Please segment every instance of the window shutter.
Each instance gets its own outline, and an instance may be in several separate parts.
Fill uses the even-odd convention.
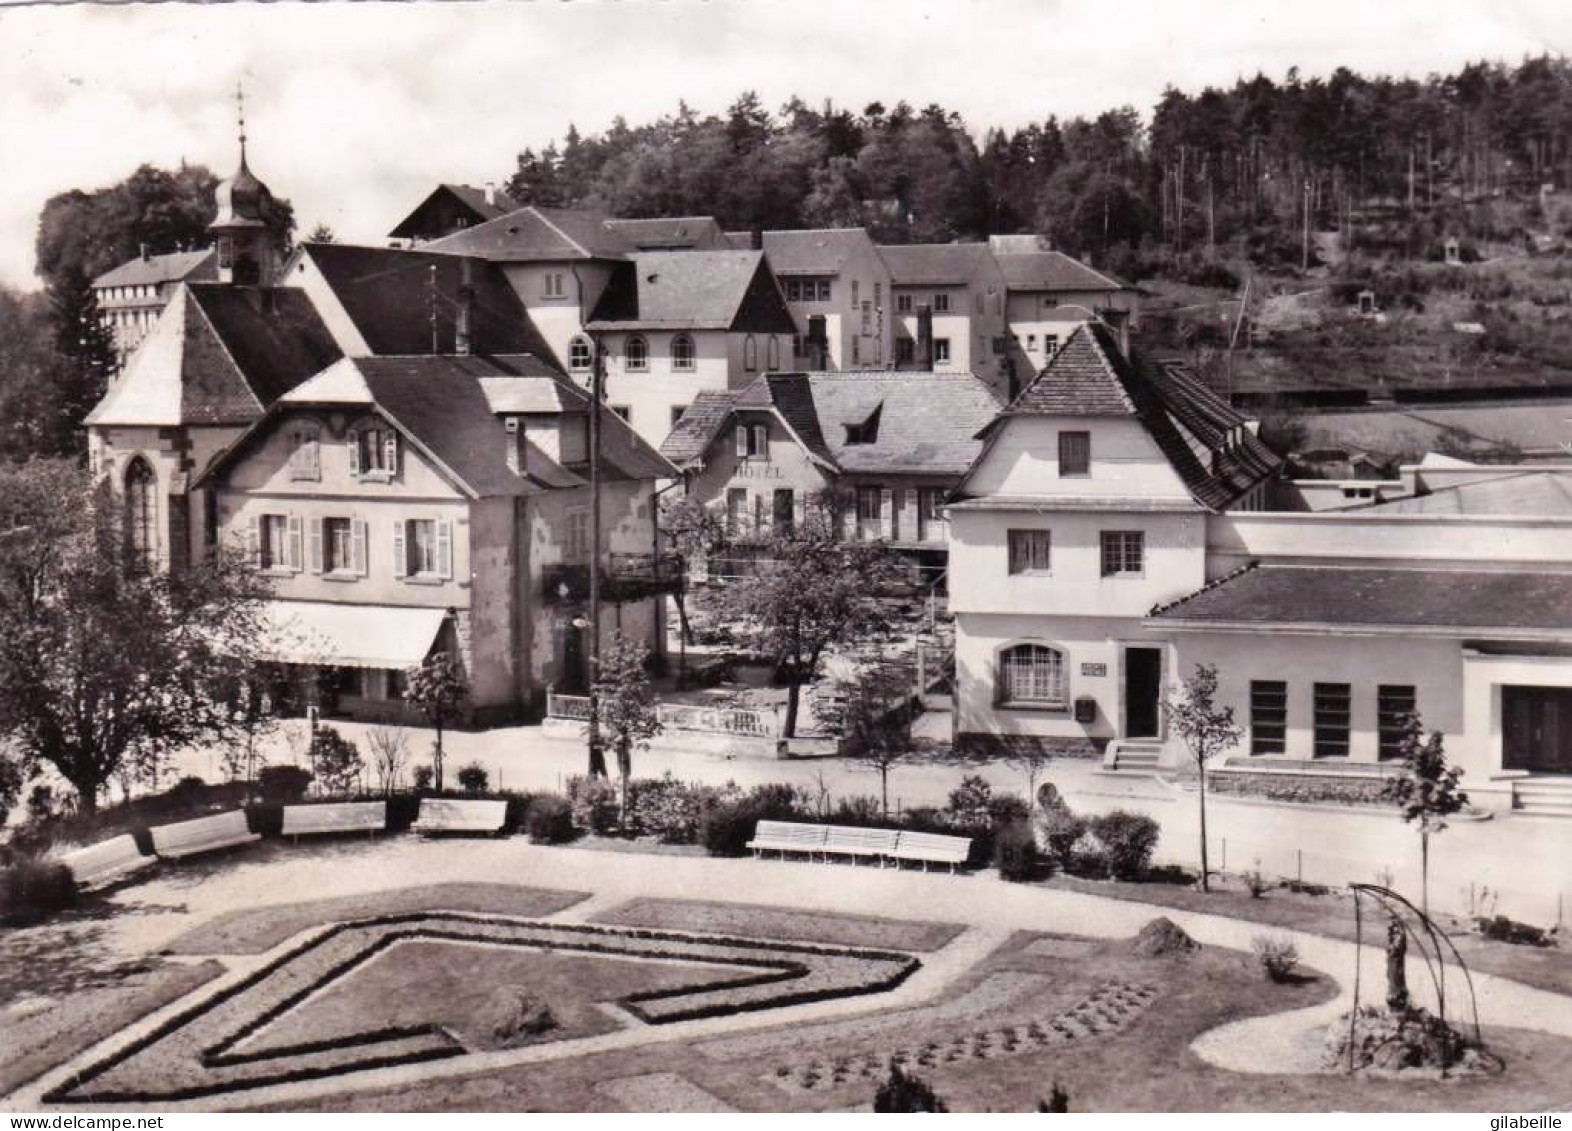
[[[293,571],[298,572],[302,571],[302,521],[299,516],[291,515],[288,519],[288,566]]]
[[[397,520],[393,525],[393,571],[395,577],[400,578],[406,576],[407,560],[405,544],[406,534],[406,523],[402,520]]]
[[[261,568],[261,560],[259,518],[254,515],[249,518],[247,530],[247,556],[253,567]]]
[[[394,476],[398,475],[398,466],[399,450],[397,433],[390,429],[384,433],[384,466],[387,473]]]
[[[794,523],[795,529],[799,534],[806,529],[807,521],[807,501],[806,492],[795,492],[794,505]]]
[[[843,536],[848,541],[857,541],[859,507],[854,488],[846,501],[842,514]]]
[[[754,444],[758,457],[766,461],[769,460],[768,426],[764,425],[754,425]]]
[[[902,516],[902,528],[906,533],[906,538],[917,540],[923,536],[922,523],[919,517],[920,511],[920,501],[917,489],[909,488],[903,491]]]
[[[323,518],[312,518],[310,522],[309,535],[309,567],[311,572],[319,574],[323,572],[324,560],[323,550],[324,522]]]
[[[893,493],[891,489],[881,487],[880,494],[880,512],[882,535],[884,539],[888,540],[896,537],[896,525],[894,511]]]
[[[367,554],[368,548],[367,525],[364,520],[354,519],[352,523],[352,542],[353,570],[359,576],[364,577],[368,575]]]
[[[735,428],[735,441],[736,457],[741,458],[748,458],[748,426],[740,424]]]
[[[764,537],[770,532],[769,515],[765,495],[761,492],[753,496],[753,520],[755,536]]]
[[[446,579],[451,579],[453,575],[452,550],[452,523],[445,521],[440,521],[436,524],[438,569],[440,576]]]
[[[361,470],[360,465],[360,439],[358,430],[352,429],[347,432],[346,439],[350,474],[359,475]]]
[[[307,433],[305,444],[306,473],[311,480],[320,480],[320,433],[314,430]]]

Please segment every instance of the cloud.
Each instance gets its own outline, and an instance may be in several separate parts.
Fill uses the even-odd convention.
[[[1190,90],[1259,71],[1325,73],[1342,64],[1361,71],[1424,74],[1480,57],[1514,60],[1527,53],[1567,51],[1572,25],[1564,0],[1281,4],[1235,2],[1087,4],[1028,0],[709,0],[581,0],[575,3],[214,4],[0,7],[0,147],[9,170],[0,203],[0,283],[32,286],[32,247],[38,211],[54,192],[114,183],[145,161],[169,166],[185,158],[227,174],[235,160],[232,88],[245,81],[253,168],[294,205],[303,228],[326,221],[344,238],[376,242],[436,180],[494,181],[507,177],[518,149],[560,137],[571,121],[586,132],[602,129],[620,114],[633,122],[673,110],[682,99],[704,113],[722,110],[741,90],[754,89],[772,107],[793,94],[859,109],[869,101],[942,102],[979,130],[1130,104],[1146,111],[1168,83]]]

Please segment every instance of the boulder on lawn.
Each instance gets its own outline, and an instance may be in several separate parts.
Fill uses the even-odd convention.
[[[530,1041],[558,1027],[558,1022],[549,1006],[523,986],[505,984],[493,991],[474,1019],[471,1029],[478,1040],[490,1048],[510,1048]]]
[[[1160,957],[1187,954],[1199,948],[1199,944],[1168,918],[1159,917],[1147,923],[1134,938],[1130,945],[1132,952],[1143,957]]]

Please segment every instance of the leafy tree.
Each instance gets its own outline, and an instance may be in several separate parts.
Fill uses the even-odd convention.
[[[257,746],[259,740],[277,730],[281,721],[275,711],[271,698],[256,681],[240,683],[226,697],[238,733],[236,742],[226,746],[220,751],[226,774],[230,780],[256,781],[258,764],[265,761],[258,751]]]
[[[1420,833],[1422,873],[1421,908],[1428,915],[1428,870],[1430,837],[1445,830],[1447,817],[1464,809],[1468,803],[1468,795],[1458,786],[1463,770],[1447,763],[1441,731],[1434,731],[1426,738],[1419,714],[1409,714],[1404,718],[1400,745],[1401,771],[1385,783],[1383,792],[1386,799],[1399,807],[1404,821],[1416,825]]]
[[[439,651],[431,654],[421,665],[407,669],[404,700],[427,719],[436,730],[433,758],[435,788],[439,793],[443,788],[443,736],[445,724],[456,716],[467,698],[468,688],[460,663],[446,651]]]
[[[89,278],[71,271],[54,279],[48,289],[51,326],[60,363],[56,368],[56,387],[46,402],[48,413],[38,424],[43,438],[42,449],[48,454],[80,454],[86,443],[81,427],[86,416],[103,396],[118,363],[111,333],[102,318]]]
[[[877,661],[835,681],[833,685],[834,694],[818,706],[818,719],[846,739],[848,756],[863,767],[877,773],[880,779],[882,813],[887,820],[890,814],[888,786],[890,773],[902,764],[914,761],[918,756],[912,740],[911,681],[909,672],[896,665]]]
[[[364,762],[357,745],[346,738],[334,727],[324,725],[318,727],[312,738],[309,754],[314,773],[329,794],[340,795],[351,792],[364,770]]]
[[[660,531],[673,551],[683,559],[683,572],[681,584],[674,596],[680,623],[679,686],[686,681],[686,648],[693,640],[687,605],[687,582],[696,566],[726,541],[725,521],[720,512],[693,498],[667,499],[662,502],[660,517]]]
[[[828,651],[869,641],[887,631],[889,619],[878,598],[893,576],[889,551],[880,543],[845,542],[836,537],[834,517],[816,515],[791,532],[772,532],[762,544],[760,575],[721,589],[716,606],[750,639],[755,650],[770,658],[789,692],[783,732],[787,738],[795,736],[802,687],[818,679],[822,662]]]
[[[240,728],[228,706],[208,689],[232,685],[250,671],[266,631],[261,605],[268,588],[242,556],[223,550],[176,573],[149,571],[129,550],[118,508],[92,487],[83,471],[61,462],[38,461],[0,468],[0,735],[24,779],[49,765],[76,789],[80,809],[91,813],[111,779],[154,774],[172,752],[199,743],[235,742]]]
[[[1206,771],[1212,758],[1237,744],[1244,730],[1235,722],[1233,708],[1216,704],[1217,672],[1215,666],[1198,664],[1191,676],[1184,680],[1173,697],[1164,704],[1172,726],[1184,741],[1197,772],[1200,827],[1200,885],[1202,891],[1209,891],[1209,874],[1206,815]]]
[[[595,681],[602,735],[615,753],[620,780],[619,823],[627,829],[628,823],[633,750],[647,748],[649,740],[661,732],[656,704],[646,670],[648,651],[643,645],[618,633],[603,649]]]
[[[65,374],[66,362],[57,351],[47,294],[25,294],[0,286],[0,373],[5,375],[0,384],[0,458],[16,461],[38,456],[62,455],[73,451],[79,441],[62,406],[59,390],[70,383]]]
[[[324,222],[317,222],[307,237],[307,241],[315,243],[336,243],[336,234],[331,226]]]

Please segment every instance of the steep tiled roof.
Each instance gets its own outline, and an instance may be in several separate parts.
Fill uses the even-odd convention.
[[[617,267],[588,324],[591,330],[676,329],[710,329],[792,334],[797,328],[769,273],[763,270],[763,252],[726,250],[718,251],[641,252],[634,255],[632,263]]]
[[[714,218],[709,216],[612,219],[605,221],[607,227],[630,242],[635,247],[642,250],[722,250],[731,249],[731,243]]]
[[[777,274],[837,274],[859,248],[872,249],[873,244],[863,228],[766,231],[763,235],[763,248]]]
[[[457,202],[467,212],[471,223],[483,223],[518,209],[520,205],[503,192],[497,191],[491,200],[487,200],[487,190],[464,184],[442,183],[435,188],[388,233],[391,238],[419,237],[432,234],[428,226],[435,217],[444,217],[443,198],[448,197]]]
[[[960,475],[969,467],[983,446],[976,434],[999,412],[1000,404],[987,386],[970,375],[878,371],[809,374],[809,382],[819,426],[838,465],[846,472],[897,472]],[[863,442],[850,443],[851,431],[868,423],[878,413],[875,425],[864,430]]]
[[[1572,469],[1519,472],[1438,489],[1422,495],[1390,500],[1358,509],[1377,510],[1380,514],[1461,515],[1495,515],[1549,517],[1572,517]]]
[[[523,478],[508,468],[506,454],[511,439],[499,414],[511,411],[582,414],[589,405],[588,396],[568,379],[542,368],[533,356],[413,355],[346,359],[298,387],[282,400],[282,406],[359,404],[376,407],[443,466],[474,497],[529,493],[543,489],[580,486],[585,482],[581,468],[563,467],[532,446],[525,462],[531,473]],[[603,414],[603,473],[610,479],[652,479],[672,477],[676,470],[613,413]]]
[[[487,199],[487,189],[465,184],[446,183],[438,187],[446,190],[459,198],[472,208],[477,216],[485,220],[492,219],[518,209],[521,205],[504,192],[499,190],[494,192],[492,201]]]
[[[1038,415],[1076,417],[1099,416],[1134,416],[1149,434],[1199,504],[1220,511],[1277,471],[1280,461],[1256,436],[1243,417],[1177,362],[1151,362],[1138,355],[1126,358],[1109,328],[1097,322],[1080,325],[1045,368],[988,429],[993,430],[1011,416]]]
[[[1240,571],[1193,594],[1152,611],[1151,618],[1161,624],[1229,624],[1269,629],[1291,625],[1322,625],[1540,634],[1572,631],[1572,573],[1537,573],[1505,571],[1262,565]]]
[[[878,250],[890,272],[894,285],[963,285],[969,283],[984,266],[991,254],[988,245],[983,243],[955,243],[946,244],[880,245]]]
[[[186,284],[179,286],[148,336],[129,359],[125,369],[87,419],[89,425],[245,424],[257,419],[271,402],[339,356],[339,349],[304,293],[283,288],[248,288],[214,284]]]
[[[720,436],[735,410],[775,409],[812,455],[835,471],[959,475],[968,468],[982,447],[976,433],[999,411],[998,402],[985,385],[970,376],[883,371],[769,374],[739,392],[702,392],[662,445],[662,454],[680,466],[700,459]]]
[[[452,353],[459,297],[463,286],[466,257],[421,250],[361,247],[341,244],[307,243],[300,252],[312,259],[373,354],[431,354],[433,350],[431,316],[434,285],[437,299],[437,353]],[[516,354],[527,353],[557,361],[499,268],[481,259],[468,259],[474,297],[470,347],[474,353]]]
[[[702,458],[730,418],[736,394],[730,391],[701,390],[660,445],[660,454],[680,468]]]
[[[1031,253],[999,253],[996,257],[1009,289],[1019,291],[1103,291],[1128,289],[1126,285],[1115,278],[1099,272],[1059,251],[1039,251]]]
[[[172,282],[217,279],[216,252],[210,249],[160,254],[133,258],[104,273],[93,280],[93,287],[156,285]]]
[[[505,262],[552,261],[596,259],[619,259],[636,249],[630,240],[607,226],[605,217],[595,213],[564,209],[525,206],[498,218],[426,244],[429,249]]]

